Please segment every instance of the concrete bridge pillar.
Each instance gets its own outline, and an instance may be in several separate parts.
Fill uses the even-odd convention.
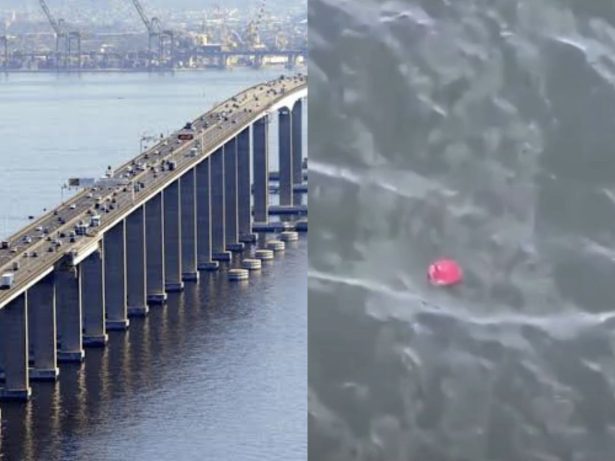
[[[129,320],[127,314],[127,294],[126,271],[126,229],[125,220],[124,219],[104,234],[104,274],[105,284],[106,326],[107,330],[126,330],[129,326]]]
[[[224,188],[225,184],[224,178],[225,166],[224,148],[218,148],[210,157],[211,161],[210,165],[211,191],[211,213],[212,235],[212,259],[220,261],[231,261],[231,253],[226,250],[225,225],[225,192]]]
[[[150,304],[161,304],[166,301],[167,295],[164,288],[165,274],[164,241],[163,208],[163,197],[162,193],[158,193],[145,204],[146,226],[146,246],[147,250],[146,265],[147,302]]]
[[[181,243],[182,281],[197,281],[199,276],[197,268],[197,252],[196,229],[196,182],[195,180],[196,172],[194,167],[180,178],[181,214]]]
[[[281,206],[292,206],[293,202],[293,176],[292,139],[292,130],[291,121],[292,115],[288,108],[282,108],[278,110],[279,124],[278,136],[279,138],[279,200]]]
[[[4,400],[28,400],[31,395],[31,389],[29,385],[28,354],[28,322],[27,293],[23,293],[0,310],[0,360],[4,369],[5,379],[4,387],[0,391],[0,398]]]
[[[102,249],[100,249],[86,258],[80,265],[81,288],[84,322],[83,335],[83,345],[87,347],[104,347],[109,339],[106,330],[105,283],[103,266],[104,266]]]
[[[60,373],[57,364],[57,341],[55,279],[52,273],[36,284],[28,290],[28,304],[29,338],[33,353],[34,362],[30,372],[30,380],[55,381]]]
[[[56,293],[56,300],[58,316],[57,320],[60,346],[57,353],[58,362],[79,362],[83,361],[85,355],[82,343],[82,328],[83,324],[82,313],[81,293],[79,277],[79,268],[75,266],[58,266],[55,271]]]
[[[268,117],[266,114],[264,117],[255,121],[253,125],[253,179],[254,187],[253,194],[254,206],[253,215],[255,223],[264,224],[268,223],[269,172],[268,157]]]
[[[292,160],[292,186],[303,183],[302,172],[302,126],[303,104],[301,99],[298,99],[294,104],[292,110],[291,122],[292,126],[291,142]],[[294,192],[293,197],[293,205],[301,205],[302,194]]]
[[[146,279],[145,222],[145,211],[143,205],[132,212],[126,219],[126,271],[127,293],[127,311],[129,316],[135,316],[144,317],[149,311],[146,293]]]
[[[256,236],[252,233],[251,224],[251,191],[250,140],[250,127],[243,130],[238,136],[237,140],[238,196],[238,233],[240,242],[255,242]]]
[[[183,290],[184,286],[181,275],[182,268],[181,241],[181,231],[180,194],[179,181],[175,181],[163,190],[164,201],[164,247],[165,269],[165,290],[168,292],[174,292]]]
[[[212,245],[211,230],[212,226],[211,219],[211,192],[210,169],[210,159],[207,158],[196,166],[196,186],[197,208],[197,234],[196,238],[197,244],[197,266],[199,270],[217,270],[219,263],[212,260]]]
[[[238,222],[237,179],[238,175],[237,166],[237,139],[233,138],[224,145],[224,187],[225,209],[225,229],[226,249],[230,251],[241,251],[244,247],[243,243],[240,243],[238,237]]]

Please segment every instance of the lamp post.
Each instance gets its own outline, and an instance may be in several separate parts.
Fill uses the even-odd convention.
[[[67,184],[65,183],[64,182],[61,186],[61,204],[65,203],[64,202],[63,194],[64,196],[64,190],[68,188]]]
[[[141,133],[140,144],[140,153],[143,153],[145,147],[145,149],[147,149],[147,145],[143,145],[144,141],[150,142],[154,142],[158,141],[158,137],[153,135],[149,135],[145,133]],[[163,135],[162,132],[160,135],[160,139],[163,139]]]
[[[141,134],[140,143],[140,147],[139,152],[142,153],[143,151],[143,142],[147,140],[147,138],[144,133]]]

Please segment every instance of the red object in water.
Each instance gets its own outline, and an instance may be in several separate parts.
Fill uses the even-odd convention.
[[[449,259],[440,259],[431,264],[428,269],[428,278],[431,283],[438,286],[448,286],[456,284],[462,281],[463,277],[463,273],[461,267],[456,261]]]

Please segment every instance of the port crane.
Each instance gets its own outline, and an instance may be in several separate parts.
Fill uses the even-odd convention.
[[[62,65],[72,62],[72,47],[73,43],[76,43],[77,51],[78,67],[81,67],[81,34],[77,31],[71,31],[67,32],[64,19],[60,19],[56,20],[49,9],[48,6],[44,0],[39,0],[39,3],[56,36],[56,64],[58,68]],[[66,57],[69,61],[64,61]]]
[[[245,39],[243,40],[252,48],[250,49],[255,49],[261,46],[261,42],[259,32],[259,28],[263,19],[265,10],[266,0],[261,0],[257,10],[256,18],[250,21],[247,26],[244,35]]]
[[[147,30],[148,34],[148,52],[150,60],[154,57],[153,50],[153,44],[158,43],[158,62],[161,63],[164,57],[164,50],[165,42],[167,42],[169,46],[169,55],[173,58],[173,50],[174,36],[172,30],[161,30],[161,26],[159,18],[155,17],[149,18],[146,14],[144,8],[139,0],[131,0]]]
[[[264,48],[260,38],[259,28],[263,19],[265,10],[266,0],[261,0],[257,8],[255,18],[249,21],[239,40],[245,51],[251,50],[255,51]],[[254,55],[252,64],[254,68],[258,68],[262,66],[262,57],[258,55]]]

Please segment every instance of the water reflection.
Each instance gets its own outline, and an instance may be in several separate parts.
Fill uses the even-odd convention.
[[[272,262],[265,263],[260,271],[253,271],[248,283],[232,283],[227,280],[228,265],[213,273],[202,272],[199,283],[187,283],[183,294],[170,294],[167,306],[152,306],[148,318],[132,319],[128,332],[110,332],[108,347],[86,349],[86,361],[82,365],[62,364],[58,383],[33,383],[33,398],[28,404],[2,403],[3,432],[0,438],[2,461],[144,459],[201,459],[205,449],[216,459],[252,459],[283,460],[305,459],[305,394],[306,364],[300,360],[305,355],[307,240],[303,238]]]

